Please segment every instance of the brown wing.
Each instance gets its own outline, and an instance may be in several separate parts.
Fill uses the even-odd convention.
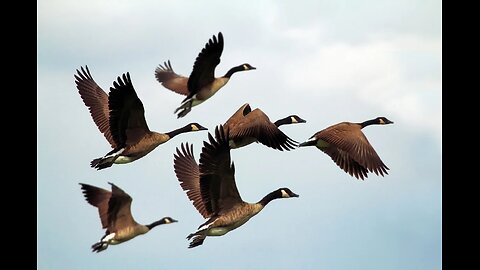
[[[88,66],[85,66],[86,70],[81,66],[81,73],[77,68],[77,75],[74,75],[77,88],[82,99],[84,103],[89,109],[91,115],[95,124],[96,124],[99,130],[105,137],[110,144],[112,148],[116,148],[116,144],[114,140],[110,131],[109,120],[108,95],[102,90],[94,80],[89,71]]]
[[[246,115],[250,113],[252,111],[250,105],[247,103],[246,103],[240,107],[225,123],[223,126],[225,129],[229,129],[230,130],[236,125],[244,119]]]
[[[267,146],[281,151],[294,149],[299,143],[290,138],[285,134],[274,124],[270,121],[267,115],[257,108],[240,119],[240,118],[236,121],[235,125],[230,125],[229,128],[230,133],[229,138],[234,140],[238,140],[244,137],[254,137],[261,143]]]
[[[83,193],[87,202],[93,206],[97,207],[102,225],[103,229],[108,227],[108,203],[110,199],[112,193],[110,191],[90,185],[86,184],[80,183]]]
[[[197,164],[193,155],[193,145],[186,144],[186,147],[182,142],[181,146],[182,152],[177,147],[175,155],[174,153],[174,170],[178,180],[182,189],[186,192],[187,196],[201,215],[205,218],[211,217],[212,212],[208,211],[205,205],[210,203],[208,202],[204,202],[202,198],[200,187],[200,175],[199,168]]]
[[[155,76],[158,81],[166,88],[174,92],[185,96],[189,94],[188,87],[187,88],[188,81],[188,77],[183,76],[179,75],[174,72],[169,60],[168,62],[164,62],[164,66],[160,65],[156,68],[155,72]]]
[[[147,125],[144,114],[144,108],[142,102],[138,97],[132,84],[128,71],[122,78],[118,77],[116,81],[112,82],[114,87],[110,88],[109,98],[110,118],[110,130],[114,139],[117,143],[118,146],[131,145],[136,143],[141,139],[150,131]]]
[[[322,150],[323,152],[327,153],[336,164],[342,169],[346,172],[355,177],[359,179],[363,180],[368,177],[368,170],[357,162],[346,152],[334,146],[330,146]]]
[[[112,186],[112,195],[109,201],[108,206],[108,228],[109,232],[115,232],[118,230],[135,225],[136,223],[132,216],[131,211],[131,206],[132,198],[126,193],[121,189],[112,183],[108,183]]]
[[[209,142],[205,141],[200,158],[200,185],[202,198],[206,202],[210,201],[210,204],[206,204],[206,209],[210,212],[216,214],[220,214],[229,210],[235,205],[243,202],[236,186],[234,175],[234,165],[231,161],[230,153],[230,149],[228,141],[228,131],[224,131],[223,126],[221,125],[216,127],[215,131],[216,141],[210,133],[208,134]]]
[[[367,170],[381,176],[388,173],[389,168],[385,165],[367,139],[361,130],[360,125],[351,123],[344,122],[330,127],[321,131],[314,135],[317,139],[327,142],[329,146],[325,148],[321,149],[333,159],[338,166],[355,177],[363,179],[362,175],[367,177]]]

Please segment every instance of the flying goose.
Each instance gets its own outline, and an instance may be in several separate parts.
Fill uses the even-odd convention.
[[[264,112],[257,108],[252,111],[251,106],[247,103],[239,108],[226,122],[223,126],[225,129],[229,129],[229,144],[232,149],[242,147],[252,143],[253,142],[258,141],[267,146],[281,151],[293,149],[298,146],[298,143],[290,138],[281,131],[278,126],[286,124],[301,123],[305,123],[306,121],[295,115],[288,116],[275,122],[275,124],[270,121],[268,116]]]
[[[91,166],[99,170],[112,166],[113,163],[120,164],[128,163],[136,160],[144,156],[160,145],[168,141],[176,135],[187,132],[203,130],[208,129],[197,123],[191,123],[181,128],[165,133],[161,133],[150,131],[146,122],[144,115],[144,108],[142,102],[138,97],[132,84],[129,73],[123,74],[122,78],[117,77],[117,81],[114,81],[108,95],[99,87],[92,77],[86,65],[86,70],[82,67],[80,72],[77,68],[77,75],[74,76],[78,91],[85,104],[89,109],[92,117],[99,130],[105,137],[113,149],[103,157],[95,159],[91,162]]]
[[[309,140],[299,145],[300,147],[307,146],[315,146],[331,157],[334,162],[343,170],[358,179],[362,179],[367,178],[368,171],[373,172],[377,175],[382,175],[387,174],[389,169],[380,158],[361,130],[363,128],[370,125],[380,125],[393,124],[393,122],[384,117],[379,117],[360,123],[342,122],[331,126],[314,134]]]
[[[183,117],[190,112],[191,108],[203,102],[211,97],[227,83],[232,75],[236,72],[257,69],[247,63],[242,64],[231,68],[223,77],[214,78],[215,67],[220,63],[220,58],[222,54],[224,46],[224,41],[222,33],[218,32],[218,38],[214,35],[208,42],[198,55],[193,66],[193,70],[188,78],[177,74],[173,70],[170,61],[164,62],[164,66],[160,65],[156,68],[155,73],[156,79],[166,88],[180,94],[188,96],[182,102],[181,106],[176,109],[174,113],[180,111],[177,116],[179,118]]]
[[[236,186],[234,175],[235,168],[230,156],[230,148],[228,142],[228,132],[220,125],[215,131],[216,141],[209,132],[209,142],[205,141],[200,158],[200,165],[198,166],[193,155],[193,146],[181,144],[181,153],[178,147],[174,156],[174,170],[182,188],[186,192],[187,196],[201,215],[208,220],[200,226],[197,231],[188,235],[187,240],[193,239],[189,245],[189,249],[201,245],[207,236],[221,236],[241,226],[258,213],[272,200],[282,198],[299,197],[288,188],[280,188],[268,194],[256,203],[248,203],[243,201]]]
[[[136,222],[131,213],[131,208],[132,198],[120,188],[112,183],[110,183],[112,191],[107,190],[87,184],[80,183],[85,198],[89,204],[98,208],[99,214],[103,228],[107,229],[105,234],[100,241],[92,245],[92,251],[100,252],[108,248],[109,245],[114,245],[119,244],[146,233],[156,226],[164,224],[169,224],[178,221],[170,217],[165,217],[148,225],[143,225]]]

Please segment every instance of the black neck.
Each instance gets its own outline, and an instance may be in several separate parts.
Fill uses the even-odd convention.
[[[229,78],[236,72],[240,71],[244,71],[243,65],[239,65],[241,66],[237,66],[230,69],[224,76],[224,77]]]
[[[264,206],[265,206],[271,201],[275,199],[277,199],[281,198],[281,193],[280,195],[278,190],[276,191],[274,191],[268,194],[263,198],[259,201],[260,204]]]
[[[291,120],[290,117],[288,117],[281,119],[277,120],[274,124],[278,127],[282,125],[289,124],[291,124]]]
[[[359,123],[362,129],[363,128],[367,126],[375,124],[379,124],[377,120],[375,119],[371,119],[373,120],[368,120],[364,122],[360,123]]]
[[[157,226],[165,223],[163,219],[161,220],[159,220],[152,223],[148,225],[146,225],[149,230],[150,230],[155,227]]]
[[[179,134],[191,131],[191,128],[188,124],[187,126],[177,129],[167,133],[165,134],[167,135],[171,138],[172,138]]]

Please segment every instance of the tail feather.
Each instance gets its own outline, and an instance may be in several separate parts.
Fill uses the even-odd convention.
[[[90,164],[92,168],[96,168],[98,170],[104,169],[112,166],[113,162],[114,164],[115,157],[107,157],[109,158],[101,157],[103,158],[99,158],[92,160]]]
[[[179,118],[183,117],[188,114],[191,111],[192,105],[193,100],[189,100],[184,103],[173,112],[176,113],[180,110],[182,110],[177,114],[177,118]]]
[[[106,168],[113,166],[112,165],[119,156],[125,151],[126,147],[127,146],[121,146],[123,147],[118,147],[114,149],[105,155],[104,157],[95,159],[91,161],[90,166],[99,170]]]
[[[97,253],[102,251],[108,248],[108,243],[104,242],[98,242],[91,246],[92,249],[92,252],[97,252]]]
[[[202,230],[192,233],[187,236],[187,240],[193,239],[190,243],[188,248],[191,248],[202,245],[204,241],[207,236],[206,233],[207,233],[206,229]]]
[[[196,235],[190,243],[188,248],[192,248],[202,245],[206,237],[205,235]]]

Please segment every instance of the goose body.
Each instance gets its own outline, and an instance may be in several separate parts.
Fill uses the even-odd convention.
[[[223,127],[229,130],[229,144],[232,149],[239,148],[250,144],[254,142],[259,142],[269,147],[280,151],[293,149],[298,146],[298,142],[294,141],[281,131],[278,127],[285,124],[304,123],[306,121],[295,115],[288,116],[272,123],[267,115],[263,111],[258,108],[252,110],[249,104],[247,103],[239,108],[225,123]]]
[[[181,144],[181,152],[179,148],[174,155],[174,170],[182,188],[186,192],[187,196],[201,215],[208,220],[199,226],[198,230],[187,237],[188,240],[192,240],[189,246],[191,248],[202,245],[207,236],[221,236],[243,225],[251,218],[257,214],[272,200],[282,198],[299,197],[288,188],[280,188],[268,194],[256,203],[247,203],[242,200],[235,183],[234,173],[235,169],[230,156],[230,149],[228,141],[228,133],[221,125],[215,129],[215,140],[209,132],[209,142],[205,142],[200,157],[200,165],[197,164],[193,155],[193,146]]]
[[[221,77],[214,76],[216,66],[220,63],[220,58],[222,54],[224,46],[224,41],[222,33],[218,32],[218,38],[214,35],[206,44],[195,60],[192,72],[188,78],[174,72],[169,60],[155,69],[155,78],[166,88],[182,95],[187,95],[175,112],[178,118],[183,117],[190,112],[192,107],[199,105],[211,97],[227,84],[233,74],[240,71],[244,71],[257,69],[246,63],[230,68],[225,75]]]
[[[80,183],[85,198],[89,204],[98,208],[100,218],[102,226],[107,231],[100,241],[92,245],[92,251],[100,252],[108,248],[109,245],[116,245],[125,242],[148,232],[155,227],[159,225],[172,223],[177,221],[169,217],[165,217],[148,225],[143,225],[136,222],[131,213],[131,206],[132,198],[125,192],[117,186],[111,183],[112,190],[110,191],[90,185]]]
[[[363,128],[370,125],[380,125],[393,124],[393,122],[384,117],[379,117],[360,123],[342,122],[331,126],[314,134],[309,140],[299,145],[300,147],[309,146],[315,146],[322,151],[331,157],[332,160],[343,170],[358,179],[363,179],[368,177],[367,173],[370,172],[383,176],[388,173],[389,168],[385,165],[376,152],[362,131]]]
[[[82,66],[81,71],[77,70],[77,75],[75,75],[75,81],[80,95],[85,104],[89,109],[92,117],[99,130],[103,133],[105,137],[113,149],[103,157],[95,159],[91,162],[91,166],[99,170],[110,167],[113,164],[123,164],[132,162],[143,157],[160,145],[168,141],[175,136],[182,133],[207,129],[197,123],[191,123],[181,128],[165,133],[161,133],[150,130],[145,120],[143,104],[136,94],[128,72],[121,77],[117,77],[117,81],[114,81],[108,95],[100,88],[91,75],[87,66],[85,70]]]

